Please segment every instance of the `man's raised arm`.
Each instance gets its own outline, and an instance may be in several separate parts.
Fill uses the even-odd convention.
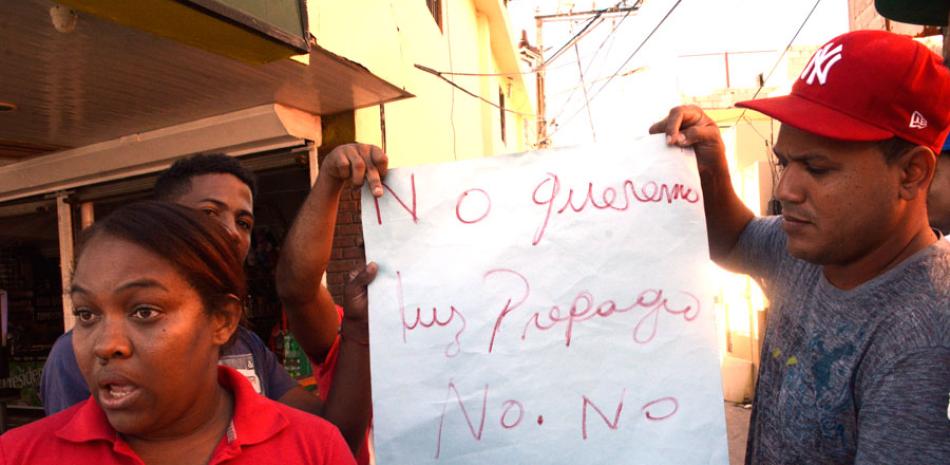
[[[692,147],[695,151],[703,192],[710,253],[712,259],[721,266],[731,269],[732,255],[741,234],[754,215],[740,200],[733,189],[725,155],[725,149],[719,129],[715,122],[697,106],[680,106],[672,109],[667,117],[651,126],[649,130],[651,134],[665,133],[668,144],[683,147]]]
[[[334,231],[341,192],[347,182],[360,187],[364,181],[369,183],[373,195],[380,196],[383,191],[381,179],[386,173],[388,159],[381,149],[372,145],[352,143],[340,146],[329,153],[321,165],[318,178],[301,208],[285,241],[276,273],[277,290],[287,316],[290,327],[304,351],[315,361],[323,361],[337,334],[339,318],[333,299],[321,281],[330,260]],[[366,326],[366,321],[352,321],[344,316],[343,325],[354,324]]]

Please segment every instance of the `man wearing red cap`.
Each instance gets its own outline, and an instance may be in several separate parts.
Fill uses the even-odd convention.
[[[739,103],[783,122],[773,150],[783,168],[775,193],[783,208],[781,217],[755,218],[733,192],[718,126],[696,106],[678,107],[649,131],[666,134],[669,144],[694,147],[702,183],[712,259],[727,268],[752,275],[761,282],[771,303],[749,434],[747,464],[950,464],[950,419],[947,412],[950,389],[950,243],[928,225],[926,198],[940,148],[950,129],[950,72],[936,55],[912,39],[881,31],[856,31],[834,38],[815,53],[788,95]]]
[[[876,0],[875,4],[878,11],[884,16],[890,19],[907,23],[923,25],[941,26],[943,31],[943,52],[945,65],[950,65],[950,13],[950,0],[937,1],[931,0]],[[942,155],[938,157],[938,168],[928,196],[928,212],[931,225],[941,230],[946,234],[950,234],[950,137],[944,144]],[[950,111],[950,103],[947,110]]]

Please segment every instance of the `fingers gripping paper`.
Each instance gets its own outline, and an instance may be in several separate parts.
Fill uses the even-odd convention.
[[[723,409],[711,297],[705,277],[708,253],[700,184],[692,151],[668,148],[658,136],[621,144],[542,151],[446,164],[392,170],[386,178],[385,195],[377,201],[365,191],[361,199],[367,259],[378,262],[381,271],[369,288],[374,434],[378,464],[727,464]]]

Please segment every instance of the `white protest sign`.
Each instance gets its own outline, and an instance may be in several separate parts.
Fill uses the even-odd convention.
[[[394,169],[387,175],[385,195],[377,201],[365,190],[362,196],[363,229],[368,260],[378,262],[380,272],[369,289],[374,436],[378,464],[728,464],[724,417],[708,269],[708,253],[701,188],[692,151],[667,147],[659,135],[623,143],[544,151],[429,166]]]

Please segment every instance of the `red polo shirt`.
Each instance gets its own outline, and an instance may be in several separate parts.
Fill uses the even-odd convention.
[[[219,383],[234,394],[234,414],[231,427],[213,452],[209,465],[222,464],[288,465],[297,464],[356,465],[354,459],[337,428],[320,418],[278,403],[256,393],[245,377],[229,367],[218,366]],[[145,465],[128,444],[111,426],[99,405],[91,398],[59,413],[30,424],[11,430],[0,437],[0,464],[59,465],[66,463],[106,465],[112,464]]]

